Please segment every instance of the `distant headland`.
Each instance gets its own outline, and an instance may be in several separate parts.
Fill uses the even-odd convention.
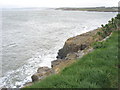
[[[57,8],[54,10],[60,10],[73,11],[90,11],[103,12],[120,12],[120,8],[119,10],[120,7],[92,7],[80,8],[66,7],[60,7],[62,8]]]

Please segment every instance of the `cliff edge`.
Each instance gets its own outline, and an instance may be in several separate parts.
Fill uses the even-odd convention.
[[[100,29],[95,29],[97,30],[90,31],[86,33],[84,33],[80,35],[70,38],[65,42],[65,44],[62,49],[59,50],[57,58],[60,59],[65,59],[66,57],[69,53],[73,53],[84,50],[85,49],[89,47],[93,42],[98,41],[101,39],[98,37],[96,37],[96,35],[99,30]]]

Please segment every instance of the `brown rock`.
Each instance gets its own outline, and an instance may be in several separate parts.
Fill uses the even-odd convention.
[[[63,48],[59,50],[57,58],[60,59],[65,59],[65,57],[66,57],[68,53],[72,53],[77,52],[80,50],[83,50],[89,46],[90,46],[90,44],[98,40],[100,38],[95,38],[95,36],[98,31],[99,30],[95,30],[93,31],[92,31],[79,35],[68,39],[65,43],[64,47]]]
[[[39,76],[37,72],[36,74],[32,75],[32,76],[31,79],[32,77],[32,82],[38,81],[39,80]]]
[[[59,65],[62,61],[63,63],[63,60],[62,59],[59,59],[55,60],[51,62],[51,66],[52,68]]]
[[[52,61],[51,64],[52,69],[56,72],[54,73],[59,73],[61,70],[62,69],[71,64],[74,62],[75,62],[75,60],[71,60],[61,59],[57,59],[59,60]]]
[[[45,73],[51,71],[51,69],[47,67],[40,67],[39,69],[38,67],[37,73]]]
[[[28,86],[30,86],[34,83],[30,82],[27,82],[27,84],[26,82],[22,88],[24,88]]]
[[[70,60],[76,59],[78,57],[76,53],[71,53],[67,54],[67,55],[65,59]]]
[[[47,67],[40,67],[39,69],[38,67],[37,73],[36,73],[31,77],[33,82],[40,80],[46,77],[47,76],[48,76],[54,73],[52,69]]]

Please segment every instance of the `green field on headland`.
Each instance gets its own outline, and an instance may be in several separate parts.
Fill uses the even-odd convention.
[[[118,71],[120,67],[119,63],[118,62],[118,51],[120,47],[119,43],[120,33],[120,14],[118,14],[117,17],[111,19],[108,24],[104,25],[102,25],[102,27],[98,33],[96,33],[104,39],[108,36],[110,36],[107,40],[100,42],[101,41],[92,43],[92,47],[95,49],[93,51],[84,56],[80,59],[76,60],[76,62],[67,67],[64,68],[59,74],[53,75],[50,76],[38,82],[33,83],[33,85],[28,87],[24,88],[25,90],[31,88],[118,88],[119,86],[118,79]]]

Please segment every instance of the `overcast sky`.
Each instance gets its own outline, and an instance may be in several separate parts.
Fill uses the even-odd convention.
[[[0,7],[89,7],[104,6],[118,6],[118,3],[120,0],[0,0]]]

